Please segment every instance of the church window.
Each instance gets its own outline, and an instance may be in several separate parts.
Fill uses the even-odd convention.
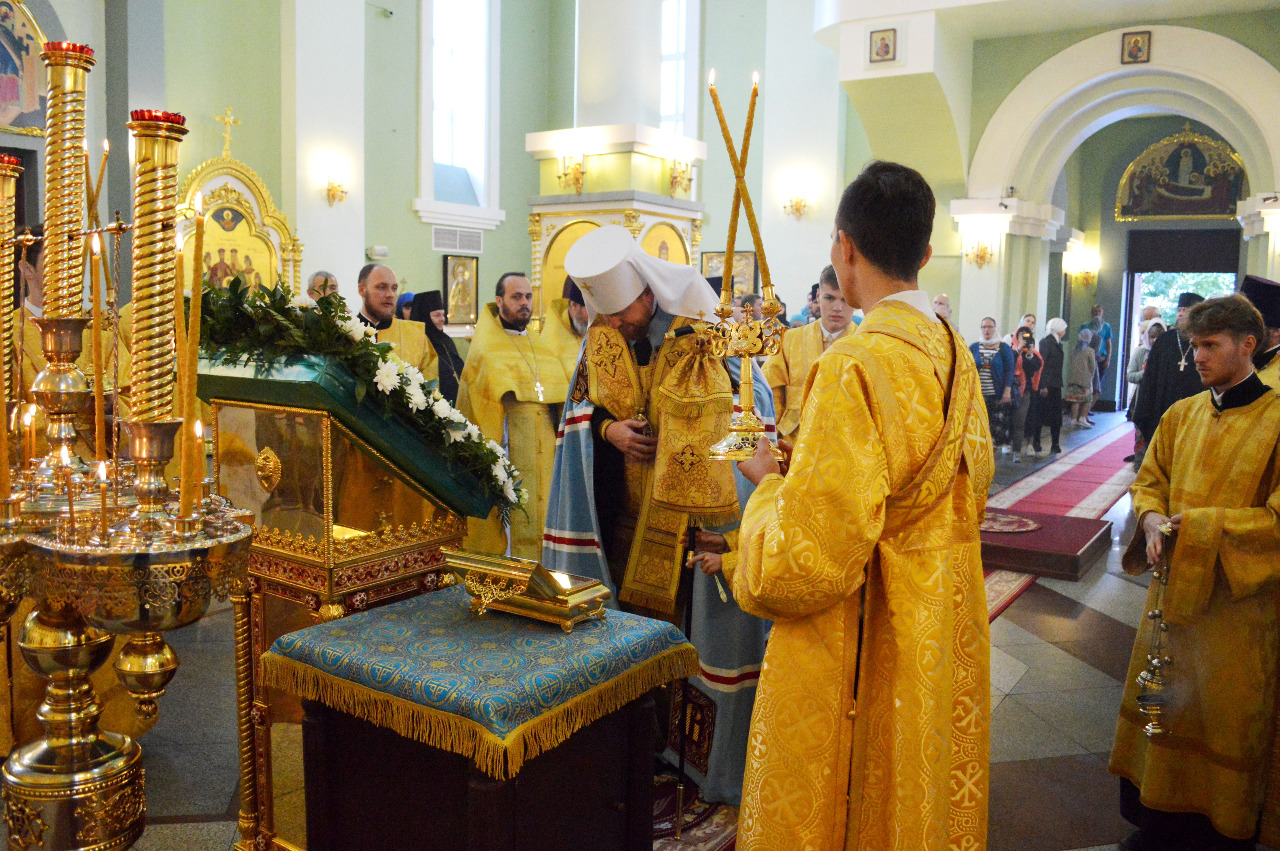
[[[661,0],[661,30],[660,101],[661,129],[684,136],[686,101],[688,52],[687,48],[688,10],[687,0]]]

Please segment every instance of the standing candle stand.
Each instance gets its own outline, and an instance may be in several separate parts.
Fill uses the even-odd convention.
[[[224,501],[205,499],[184,515],[175,510],[164,475],[181,422],[174,411],[173,226],[178,142],[186,132],[182,116],[156,111],[134,111],[130,125],[136,145],[133,269],[133,419],[125,423],[137,477],[124,476],[120,462],[100,460],[96,479],[74,451],[74,415],[87,407],[93,391],[77,364],[87,319],[82,301],[85,230],[82,213],[87,180],[87,158],[83,154],[85,76],[93,64],[92,51],[83,45],[50,43],[42,54],[49,72],[45,242],[46,264],[45,317],[38,321],[48,365],[34,380],[30,395],[48,417],[49,454],[18,465],[16,493],[0,494],[0,610],[11,610],[24,595],[36,604],[19,629],[17,644],[25,663],[48,682],[38,714],[45,736],[12,752],[2,768],[10,848],[121,849],[130,847],[145,828],[145,797],[139,745],[127,736],[98,729],[101,710],[89,677],[110,658],[117,635],[127,639],[113,667],[143,717],[155,717],[156,703],[179,664],[162,633],[200,620],[212,598],[244,593],[252,528]],[[0,160],[0,244],[10,250],[30,242],[13,234],[11,170]],[[106,374],[99,353],[93,379],[101,386]],[[126,226],[119,222],[101,230],[117,236]],[[103,423],[97,422],[95,436],[103,441]]]

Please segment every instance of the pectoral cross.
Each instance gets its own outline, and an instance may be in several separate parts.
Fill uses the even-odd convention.
[[[1185,370],[1186,362],[1186,353],[1184,352],[1181,357],[1179,363],[1179,371],[1181,372]]]
[[[535,381],[534,388],[538,398],[539,403],[540,402],[544,401],[544,388],[540,381]]]

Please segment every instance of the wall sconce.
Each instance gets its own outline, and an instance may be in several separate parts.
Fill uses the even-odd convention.
[[[585,171],[585,156],[560,156],[560,169],[556,176],[559,183],[562,188],[572,187],[577,195],[582,193]]]
[[[993,257],[993,252],[989,245],[984,242],[977,242],[964,252],[964,257],[965,261],[977,266],[980,269],[992,261]]]
[[[670,195],[673,199],[677,192],[689,192],[691,187],[691,163],[673,160],[671,168],[670,185]]]
[[[338,202],[344,201],[347,196],[348,191],[344,189],[340,183],[337,183],[330,177],[326,189],[326,196],[328,203],[331,207]]]
[[[807,208],[807,203],[803,196],[795,196],[782,206],[785,215],[791,216],[799,220],[804,214]]]
[[[1083,287],[1091,287],[1097,284],[1098,273],[1100,269],[1100,257],[1097,251],[1086,248],[1070,248],[1063,254],[1063,271],[1071,282]]]

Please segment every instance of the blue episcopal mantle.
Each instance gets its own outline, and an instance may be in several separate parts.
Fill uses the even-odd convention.
[[[611,610],[606,621],[587,621],[566,635],[558,626],[497,612],[479,618],[470,611],[467,591],[457,586],[284,635],[261,658],[263,682],[304,699],[313,700],[426,744],[471,758],[482,771],[500,780],[514,776],[526,760],[565,741],[571,734],[660,685],[698,672],[697,653],[672,624]]]

